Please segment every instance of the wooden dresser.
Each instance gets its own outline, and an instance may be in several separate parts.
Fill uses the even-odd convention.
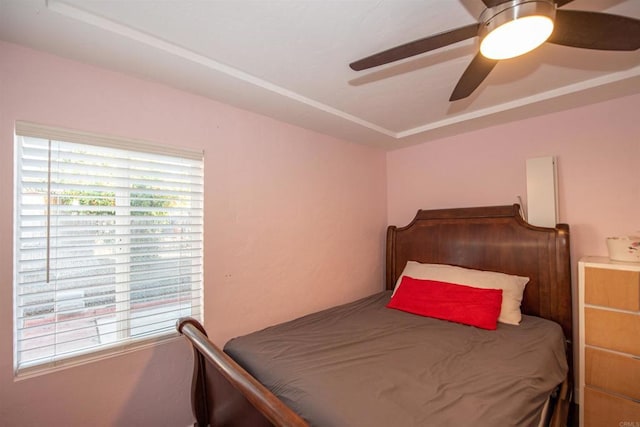
[[[579,261],[579,375],[580,387],[579,392],[580,426],[589,427],[640,427],[640,263],[611,261],[605,257],[588,257]]]

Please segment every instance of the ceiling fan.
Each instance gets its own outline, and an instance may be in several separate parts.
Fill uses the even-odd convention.
[[[460,78],[449,100],[454,101],[468,97],[482,82],[500,60],[515,57],[534,49],[546,41],[554,44],[589,49],[621,51],[632,51],[640,48],[640,20],[628,17],[596,12],[558,9],[574,0],[482,0],[486,7],[480,16],[479,22],[459,28],[409,42],[361,59],[350,64],[351,69],[358,71],[389,63],[427,52],[477,36],[481,39],[480,49]]]

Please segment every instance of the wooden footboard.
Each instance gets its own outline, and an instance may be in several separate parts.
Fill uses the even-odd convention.
[[[192,386],[192,410],[197,422],[194,426],[201,427],[211,426],[218,427],[224,426],[253,427],[269,426],[296,427],[309,427],[306,422],[207,338],[207,334],[201,324],[193,318],[184,318],[179,320],[176,327],[190,342],[194,350],[194,368]]]

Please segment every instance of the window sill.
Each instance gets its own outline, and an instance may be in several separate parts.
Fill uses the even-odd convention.
[[[160,337],[155,337],[123,344],[116,344],[109,348],[77,355],[54,361],[42,363],[26,365],[14,371],[14,381],[20,381],[31,378],[91,363],[98,361],[120,356],[141,350],[172,342],[181,337],[178,332],[174,332]]]

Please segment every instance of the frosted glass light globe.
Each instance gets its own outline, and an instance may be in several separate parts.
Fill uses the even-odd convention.
[[[483,56],[492,59],[499,60],[511,58],[524,54],[536,48],[546,41],[553,31],[554,25],[553,20],[545,16],[527,16],[506,23],[496,28],[485,36],[482,41],[480,46],[480,50]]]

